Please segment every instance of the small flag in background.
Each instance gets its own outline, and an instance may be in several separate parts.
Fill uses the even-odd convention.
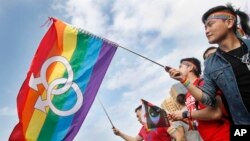
[[[78,132],[93,102],[110,63],[118,46],[101,38],[97,37],[82,30],[71,26],[57,19],[51,18],[53,22],[40,44],[34,57],[26,78],[19,92],[17,99],[17,103],[19,122],[11,133],[9,140],[12,141],[24,141],[28,140],[37,141],[72,141]]]
[[[166,111],[165,111],[159,107],[156,106],[142,99],[142,121],[147,124],[146,125],[149,130],[160,127],[166,127],[170,126],[169,122],[167,118],[167,114]]]

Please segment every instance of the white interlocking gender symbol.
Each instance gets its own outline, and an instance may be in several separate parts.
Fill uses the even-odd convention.
[[[83,96],[81,91],[78,85],[74,82],[73,83],[73,78],[74,74],[70,64],[69,63],[67,59],[61,56],[55,56],[48,59],[44,62],[40,72],[40,77],[35,78],[33,74],[31,74],[29,85],[34,90],[38,91],[37,85],[39,84],[43,84],[43,85],[47,91],[46,90],[47,93],[46,100],[42,100],[42,99],[41,95],[37,100],[36,105],[35,103],[35,108],[40,110],[46,113],[46,109],[45,111],[46,106],[49,106],[52,111],[56,114],[62,116],[68,116],[73,114],[79,110],[82,105],[83,100]],[[67,91],[72,87],[75,92],[77,99],[76,103],[75,104],[71,109],[67,110],[60,110],[56,108],[52,102],[51,95],[62,95]],[[64,65],[66,69],[68,74],[68,78],[59,78],[55,79],[49,83],[46,79],[46,73],[48,68],[51,64],[56,62],[60,62]],[[60,85],[64,84],[62,87],[58,88],[56,86]]]

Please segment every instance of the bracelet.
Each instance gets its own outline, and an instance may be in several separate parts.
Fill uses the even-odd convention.
[[[185,87],[188,87],[189,86],[191,82],[187,79],[182,83]]]

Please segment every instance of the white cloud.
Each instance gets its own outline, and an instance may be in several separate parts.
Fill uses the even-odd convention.
[[[0,108],[0,116],[17,116],[17,113],[16,108],[6,107],[2,107],[4,108]]]

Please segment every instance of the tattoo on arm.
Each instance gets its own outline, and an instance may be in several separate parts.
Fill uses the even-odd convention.
[[[202,93],[201,102],[203,104],[208,105],[214,107],[215,105],[215,99],[212,98],[208,95],[204,93]]]

